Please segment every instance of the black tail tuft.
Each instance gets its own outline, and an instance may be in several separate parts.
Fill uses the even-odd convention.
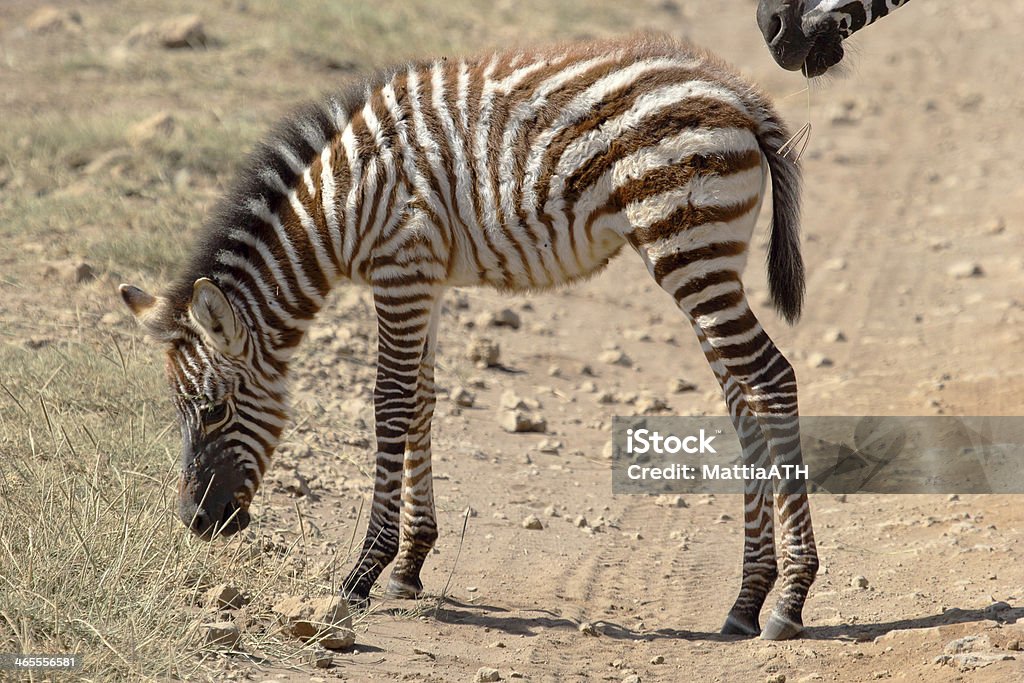
[[[785,142],[784,131],[774,131],[772,135],[759,135],[760,146],[767,160],[771,175],[773,210],[767,259],[767,270],[770,294],[775,307],[788,323],[793,324],[799,319],[804,299],[805,287],[804,267],[800,249],[799,223],[800,213],[800,169],[796,162],[786,156],[779,154],[777,150]]]

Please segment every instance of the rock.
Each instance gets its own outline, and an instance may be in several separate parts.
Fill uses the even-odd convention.
[[[583,622],[578,625],[578,629],[582,634],[595,637],[603,635],[603,631],[600,626],[589,622]]]
[[[173,49],[206,47],[207,39],[201,18],[197,15],[184,15],[161,22],[157,28],[157,35],[160,45],[166,48]]]
[[[1007,642],[1006,649],[1010,651],[1021,651],[1021,643],[1019,639],[1015,639]]]
[[[309,655],[309,663],[313,665],[316,668],[326,669],[331,667],[333,663],[333,654],[329,651],[321,647],[317,647],[312,650]]]
[[[617,397],[612,392],[606,391],[598,393],[595,397],[596,402],[600,404],[607,405],[613,404],[617,402]]]
[[[855,588],[861,589],[865,589],[868,587],[869,583],[867,578],[858,574],[851,579],[851,586]]]
[[[544,515],[552,518],[561,517],[557,509],[554,505],[548,505],[544,510]]]
[[[830,328],[824,333],[823,338],[824,341],[830,343],[838,343],[847,341],[847,338],[843,331],[838,328]]]
[[[961,261],[950,266],[947,270],[948,275],[957,279],[962,279],[980,277],[984,276],[984,271],[982,267],[979,263],[970,261]]]
[[[583,515],[579,515],[573,521],[574,525],[578,528],[588,528],[589,524],[588,520]]]
[[[203,601],[206,606],[220,610],[232,610],[241,608],[249,602],[237,588],[229,584],[223,583],[210,588],[206,593]]]
[[[131,144],[138,146],[169,138],[175,134],[178,129],[178,123],[174,116],[166,112],[159,112],[135,124],[128,129],[127,138]]]
[[[504,308],[497,312],[494,317],[493,325],[500,327],[507,327],[518,330],[520,328],[521,322],[520,316],[514,311],[508,308]]]
[[[550,454],[557,454],[563,445],[560,441],[555,440],[543,439],[538,446],[538,452]]]
[[[781,673],[776,673],[770,674],[765,678],[765,683],[785,683],[787,679],[786,675]]]
[[[512,390],[507,390],[500,396],[500,404],[502,408],[509,410],[535,410],[541,407],[540,402],[535,399],[522,398]]]
[[[477,672],[474,679],[474,683],[490,683],[502,680],[498,669],[487,667],[480,667]]]
[[[670,409],[668,403],[663,399],[656,397],[641,397],[635,403],[635,409],[637,413],[645,415],[650,415],[667,411]]]
[[[229,621],[223,621],[210,624],[206,624],[202,626],[203,638],[205,645],[232,648],[237,644],[240,639],[240,629],[236,623]]]
[[[506,410],[502,412],[499,422],[500,425],[505,431],[513,433],[534,432],[544,433],[547,427],[545,418],[541,415],[537,413],[530,413],[523,410]]]
[[[475,395],[471,392],[462,387],[458,387],[450,395],[451,400],[456,406],[469,408],[475,404]]]
[[[686,508],[688,507],[682,495],[660,495],[655,498],[655,504],[663,507],[676,508]]]
[[[639,675],[634,673],[628,675],[622,679],[622,683],[643,683]]]
[[[64,31],[76,32],[81,30],[81,16],[77,11],[61,9],[50,6],[45,6],[38,9],[29,16],[25,23],[26,28],[32,32],[41,33]]]
[[[614,458],[615,451],[613,442],[609,441],[605,445],[602,450],[602,456],[606,459],[610,460]]]
[[[598,360],[602,363],[624,367],[632,367],[632,361],[624,352],[617,350],[609,350],[604,352],[603,352],[598,356]]]
[[[697,385],[680,378],[668,381],[668,392],[678,394],[692,392],[697,390]]]
[[[830,367],[834,365],[834,361],[832,359],[821,353],[816,352],[810,354],[807,359],[807,363],[809,367],[813,368]]]
[[[563,376],[563,372],[560,366],[554,364],[549,366],[547,373],[549,376],[559,378]]]
[[[531,514],[524,519],[521,524],[523,528],[531,530],[543,530],[544,527],[540,519],[535,515]]]
[[[658,665],[663,664],[665,660],[664,656],[660,655],[656,655],[650,659],[650,664],[654,665]]]
[[[471,340],[467,352],[467,357],[479,367],[494,367],[500,365],[500,345],[488,338],[484,337],[478,337]]]
[[[331,649],[343,649],[352,646],[355,642],[355,634],[352,628],[352,620],[347,602],[342,597],[328,597],[305,600],[299,597],[288,597],[274,605],[272,609],[279,617],[289,635],[305,640],[315,640],[324,647]]]

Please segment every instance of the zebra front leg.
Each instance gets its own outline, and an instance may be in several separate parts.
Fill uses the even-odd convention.
[[[440,297],[432,310],[417,386],[416,412],[408,433],[404,463],[401,520],[401,537],[397,559],[388,584],[387,592],[390,596],[402,598],[417,598],[423,590],[420,571],[438,536],[432,482],[431,457],[431,424],[435,403],[434,367]]]
[[[735,293],[720,296],[693,307],[690,313],[721,361],[729,377],[740,387],[743,400],[753,414],[766,442],[771,464],[802,466],[799,432],[796,377],[792,367],[767,335],[748,306],[738,281]],[[803,481],[791,478],[776,488],[776,501],[785,553],[782,563],[782,585],[781,596],[761,635],[763,639],[780,640],[795,637],[802,629],[802,608],[818,568],[817,556],[806,489]],[[749,510],[745,518],[749,527],[754,517]],[[757,495],[767,497],[766,490]]]
[[[767,596],[774,584],[778,574],[774,539],[773,502],[769,483],[749,479],[745,482],[744,499],[744,540],[742,577],[740,591],[721,630],[723,634],[756,636],[761,633],[759,615]],[[762,431],[743,397],[742,390],[729,375],[714,349],[708,342],[699,326],[693,325],[706,358],[720,384],[735,429],[741,443],[744,465],[763,467],[768,465],[768,446]]]
[[[366,605],[373,585],[383,570],[396,556],[399,546],[399,509],[404,457],[409,429],[416,413],[418,380],[436,292],[424,285],[426,292],[409,293],[409,286],[390,288],[382,283],[373,286],[378,325],[378,360],[374,400],[377,449],[373,499],[365,539],[357,562],[343,583],[343,592],[353,604]]]

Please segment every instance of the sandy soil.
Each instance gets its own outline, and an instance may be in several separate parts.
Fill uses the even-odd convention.
[[[612,496],[606,449],[612,415],[633,414],[632,396],[662,398],[674,414],[722,414],[724,405],[690,330],[634,257],[626,253],[601,277],[571,290],[524,299],[473,290],[450,294],[442,323],[439,380],[444,389],[435,420],[434,454],[441,538],[423,573],[427,596],[419,604],[384,600],[360,623],[356,651],[338,654],[331,670],[237,663],[225,675],[236,679],[469,681],[482,666],[543,681],[706,681],[1024,680],[1024,582],[1024,505],[1014,496],[813,496],[812,508],[823,568],[805,610],[805,637],[785,644],[724,637],[717,632],[739,586],[741,534],[739,496],[692,496],[683,508],[660,506],[650,497]],[[676,16],[683,33],[723,55],[773,94],[795,129],[810,116],[813,130],[805,166],[804,245],[809,276],[806,314],[792,329],[770,313],[762,264],[753,262],[746,278],[760,318],[799,371],[803,415],[1013,415],[1022,412],[1024,339],[1024,141],[1021,134],[1024,2],[960,3],[947,0],[914,3],[859,37],[856,64],[847,78],[813,89],[808,110],[802,79],[774,67],[755,30],[752,1],[738,0],[670,11],[662,5],[641,3],[649,24]],[[282,448],[252,515],[286,541],[296,536],[296,508],[316,542],[306,545],[309,562],[327,562],[361,538],[372,456],[368,443],[374,336],[367,292],[342,290],[300,354],[296,378],[297,428]],[[508,389],[541,402],[547,434],[508,434],[498,424],[500,395]],[[466,356],[467,339],[480,334],[500,342],[504,369],[477,370]],[[103,281],[54,306],[102,313],[119,305]],[[481,327],[480,315],[508,307],[520,314],[521,328]],[[975,653],[1004,655],[937,662],[955,640],[971,636]],[[8,288],[4,307],[11,320],[34,303],[33,292]],[[602,364],[597,356],[614,346],[634,360],[631,368]],[[457,407],[446,395],[460,386],[476,394],[473,407]],[[697,385],[696,391],[672,394],[668,384],[679,377]],[[527,531],[520,522],[533,513],[545,528]],[[980,266],[975,276],[957,277],[965,263]],[[560,442],[556,453],[540,452],[544,440]],[[13,325],[19,336],[31,336],[31,325]],[[854,576],[867,577],[867,588],[852,587]],[[8,98],[18,117],[32,113]],[[617,403],[599,403],[601,392],[610,392]],[[17,258],[8,266],[35,272]],[[575,526],[582,514],[593,528]]]

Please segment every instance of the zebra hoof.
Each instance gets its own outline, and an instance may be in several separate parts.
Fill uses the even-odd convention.
[[[355,611],[364,611],[370,608],[370,599],[368,595],[361,595],[355,592],[346,593],[342,590],[341,594],[348,603],[350,610]]]
[[[746,617],[732,614],[729,614],[721,630],[722,635],[757,636],[761,631],[759,624],[755,616],[752,620]]]
[[[417,578],[414,585],[392,574],[389,580],[385,593],[386,597],[401,599],[416,599],[422,594],[423,588],[421,583]]]
[[[775,641],[792,639],[798,636],[803,630],[803,623],[791,620],[773,612],[769,618],[766,626],[761,633],[761,639]]]

